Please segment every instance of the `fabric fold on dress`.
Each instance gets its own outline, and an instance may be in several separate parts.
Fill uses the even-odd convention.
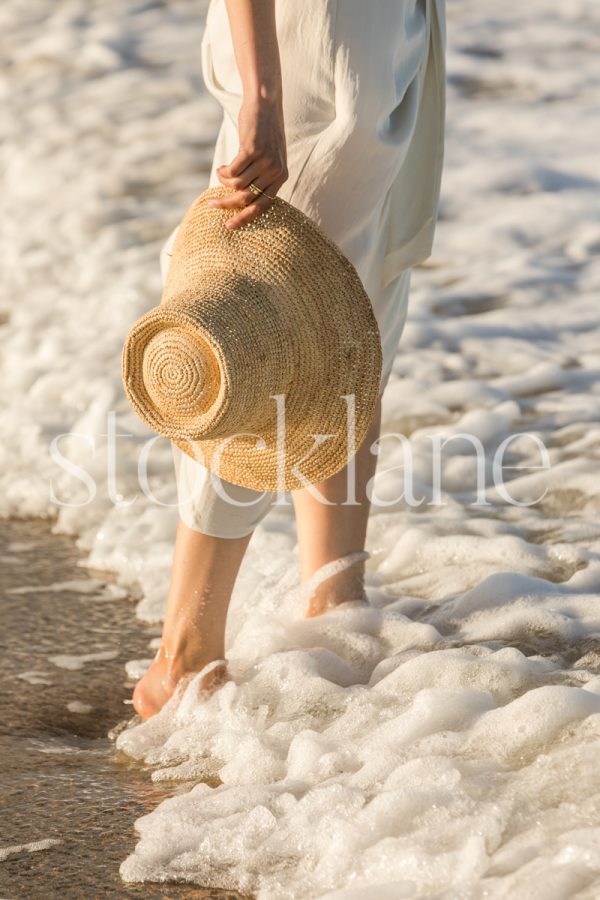
[[[276,0],[277,31],[282,65],[283,98],[290,177],[278,193],[318,222],[356,266],[368,293],[384,287],[404,269],[422,262],[431,255],[439,202],[443,164],[446,97],[446,31],[445,0],[303,0],[302,5],[288,0]],[[225,117],[217,147],[235,140],[237,118],[242,99],[242,86],[236,64],[224,0],[211,0],[202,45],[202,70],[208,89],[223,106]],[[210,183],[218,183],[213,169]]]

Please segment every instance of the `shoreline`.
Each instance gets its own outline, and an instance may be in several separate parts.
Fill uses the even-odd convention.
[[[113,731],[119,732],[129,718],[124,700],[130,696],[134,683],[127,675],[123,663],[144,656],[157,628],[139,621],[133,613],[134,601],[110,593],[111,573],[79,566],[83,555],[71,536],[52,534],[50,519],[26,517],[0,520],[0,558],[3,564],[1,592],[4,627],[7,642],[5,691],[0,695],[0,752],[6,784],[6,804],[0,860],[0,891],[3,896],[21,896],[25,884],[30,899],[56,897],[142,897],[146,900],[239,897],[243,895],[177,883],[135,885],[120,880],[119,867],[126,852],[132,852],[138,839],[134,830],[134,820],[154,809],[163,800],[182,789],[181,783],[155,785],[151,779],[152,767],[132,759],[115,747]]]

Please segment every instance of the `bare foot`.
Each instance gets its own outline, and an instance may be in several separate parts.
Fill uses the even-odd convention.
[[[328,577],[317,586],[310,595],[304,617],[313,617],[318,616],[345,603],[352,602],[367,606],[369,602],[364,589],[363,573],[364,569],[363,565],[359,562],[342,571]]]
[[[133,694],[133,707],[142,718],[146,719],[153,715],[157,714],[173,694],[180,683],[189,680],[186,676],[192,676],[195,672],[199,672],[210,660],[198,661],[192,666],[170,656],[162,644],[151,665],[135,687]],[[211,692],[223,683],[227,677],[227,666],[223,663],[208,671],[202,679],[200,687],[203,691]]]

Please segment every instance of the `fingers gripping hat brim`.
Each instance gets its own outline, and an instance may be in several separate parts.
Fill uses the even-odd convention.
[[[372,306],[355,268],[330,238],[302,212],[279,198],[258,218],[237,230],[224,227],[233,211],[208,207],[207,200],[231,193],[223,187],[206,190],[190,207],[178,228],[160,305],[140,318],[125,340],[122,360],[124,388],[135,411],[147,425],[227,481],[261,491],[294,490],[324,480],[342,469],[364,440],[375,411],[382,369],[381,339]]]

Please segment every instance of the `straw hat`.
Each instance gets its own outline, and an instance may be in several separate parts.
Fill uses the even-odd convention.
[[[122,352],[122,377],[127,396],[136,413],[151,428],[225,480],[260,491],[293,490],[325,479],[343,468],[362,443],[374,413],[382,369],[381,339],[371,303],[353,266],[331,239],[302,212],[279,197],[258,219],[236,230],[223,227],[234,211],[208,207],[207,200],[231,193],[226,187],[214,187],[197,198],[183,217],[176,236],[160,305],[145,313],[129,331]]]

